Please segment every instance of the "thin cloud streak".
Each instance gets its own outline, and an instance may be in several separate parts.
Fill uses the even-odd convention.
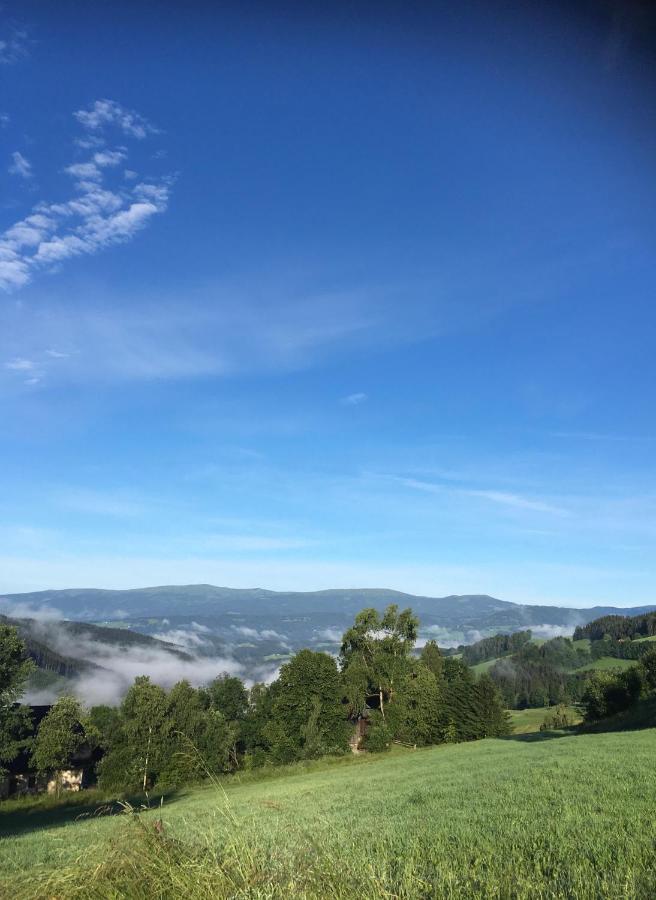
[[[28,31],[23,27],[10,26],[7,33],[0,38],[0,65],[12,66],[28,56],[29,38]]]
[[[342,398],[341,403],[347,406],[356,406],[362,404],[368,400],[368,395],[363,392],[358,392],[345,396],[347,397]]]
[[[401,484],[412,489],[438,495],[446,493],[483,499],[495,504],[516,509],[558,515],[567,515],[568,511],[558,506],[539,500],[531,498],[515,493],[491,489],[455,488],[450,485],[443,485],[411,478],[400,478],[395,479]]]
[[[18,176],[24,179],[29,179],[33,177],[32,164],[18,151],[14,151],[12,154],[12,162],[8,169],[9,174]]]

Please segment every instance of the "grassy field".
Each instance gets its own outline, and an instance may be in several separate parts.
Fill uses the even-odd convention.
[[[493,666],[502,658],[494,658],[471,666],[472,672],[478,675],[488,671]]]
[[[231,898],[475,898],[650,898],[656,895],[656,771],[656,728],[641,731],[600,734],[551,733],[354,758],[291,767],[274,775],[196,789],[166,800],[162,808],[138,815],[72,818],[91,811],[78,806],[70,810],[13,804],[1,806],[0,895],[15,898]]]
[[[545,717],[554,713],[555,707],[544,707],[540,708],[533,708],[522,710],[511,710],[510,715],[514,734],[526,734],[535,733],[540,731],[540,725],[544,722]],[[567,706],[567,713],[571,720],[571,724],[576,725],[582,721],[581,713],[575,707]]]
[[[609,657],[603,657],[587,664],[575,670],[577,672],[582,672],[596,670],[604,671],[613,670],[622,670],[627,669],[638,664],[637,660],[624,659]]]

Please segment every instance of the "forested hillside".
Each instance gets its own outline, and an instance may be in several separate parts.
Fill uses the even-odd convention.
[[[574,640],[586,638],[595,641],[603,639],[607,635],[611,638],[617,640],[652,636],[656,636],[656,612],[650,612],[639,615],[609,615],[600,617],[582,626],[577,626],[574,632]]]

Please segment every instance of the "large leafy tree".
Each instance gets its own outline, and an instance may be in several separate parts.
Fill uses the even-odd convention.
[[[25,744],[30,724],[29,709],[15,705],[24,691],[26,681],[33,667],[32,661],[27,657],[25,645],[14,626],[0,625],[0,775],[3,770],[2,765],[13,760]]]
[[[241,741],[244,749],[244,763],[248,766],[256,766],[265,764],[269,758],[271,747],[269,724],[272,718],[274,704],[279,691],[279,684],[277,680],[270,685],[259,683],[253,685],[249,693],[249,707],[245,718],[240,724]]]
[[[208,708],[219,713],[230,726],[233,741],[230,753],[233,765],[237,766],[240,756],[245,752],[244,723],[249,711],[249,695],[241,679],[224,673],[210,683],[201,693]]]
[[[169,752],[172,727],[168,715],[168,698],[163,688],[151,682],[149,676],[139,676],[127,693],[121,706],[121,715],[124,740],[124,759],[129,762],[126,777],[131,784],[140,784],[144,789],[155,783]]]
[[[219,710],[207,708],[206,698],[202,692],[195,689],[186,681],[181,681],[172,688],[168,695],[167,721],[170,731],[166,757],[162,759],[159,777],[162,782],[179,783],[209,774],[213,775],[226,771],[230,765],[230,751],[234,744],[235,727],[227,722],[225,717]]]
[[[656,690],[656,649],[650,649],[642,658],[641,663],[644,675],[644,678],[647,689],[652,691]]]
[[[37,733],[32,754],[32,761],[38,772],[44,774],[55,773],[57,792],[61,789],[61,770],[70,768],[74,755],[86,741],[86,718],[79,702],[72,696],[63,696],[58,699],[41,722]]]
[[[249,701],[248,692],[240,678],[224,674],[213,680],[203,691],[210,707],[221,712],[228,722],[241,722],[246,716],[249,708]]]
[[[341,657],[345,686],[353,712],[362,712],[363,698],[376,693],[381,716],[384,720],[386,704],[392,701],[397,688],[408,671],[410,655],[417,636],[418,620],[409,608],[400,612],[397,605],[393,604],[388,606],[382,615],[373,608],[364,609],[356,616],[353,626],[344,633],[341,648]]]
[[[421,651],[420,658],[422,662],[434,675],[438,683],[442,682],[444,664],[443,657],[438,645],[433,639],[425,644]]]
[[[330,655],[305,649],[296,654],[288,663],[282,666],[271,710],[272,715],[266,729],[273,757],[278,761],[285,762],[294,759],[344,751],[347,747],[348,725],[342,700],[343,691],[336,662]]]

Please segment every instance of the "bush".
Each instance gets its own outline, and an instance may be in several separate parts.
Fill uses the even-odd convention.
[[[583,696],[583,703],[586,709],[585,717],[589,720],[596,720],[610,716],[625,710],[638,701],[646,685],[643,666],[633,666],[622,673],[604,672],[594,672],[588,679]]]
[[[367,751],[374,752],[384,752],[390,748],[392,740],[392,735],[389,727],[379,711],[373,711],[370,716],[369,723],[364,740],[364,747]]]
[[[572,723],[572,722],[568,714],[566,706],[563,704],[559,704],[552,713],[548,714],[540,726],[540,731],[544,731],[569,727]]]

